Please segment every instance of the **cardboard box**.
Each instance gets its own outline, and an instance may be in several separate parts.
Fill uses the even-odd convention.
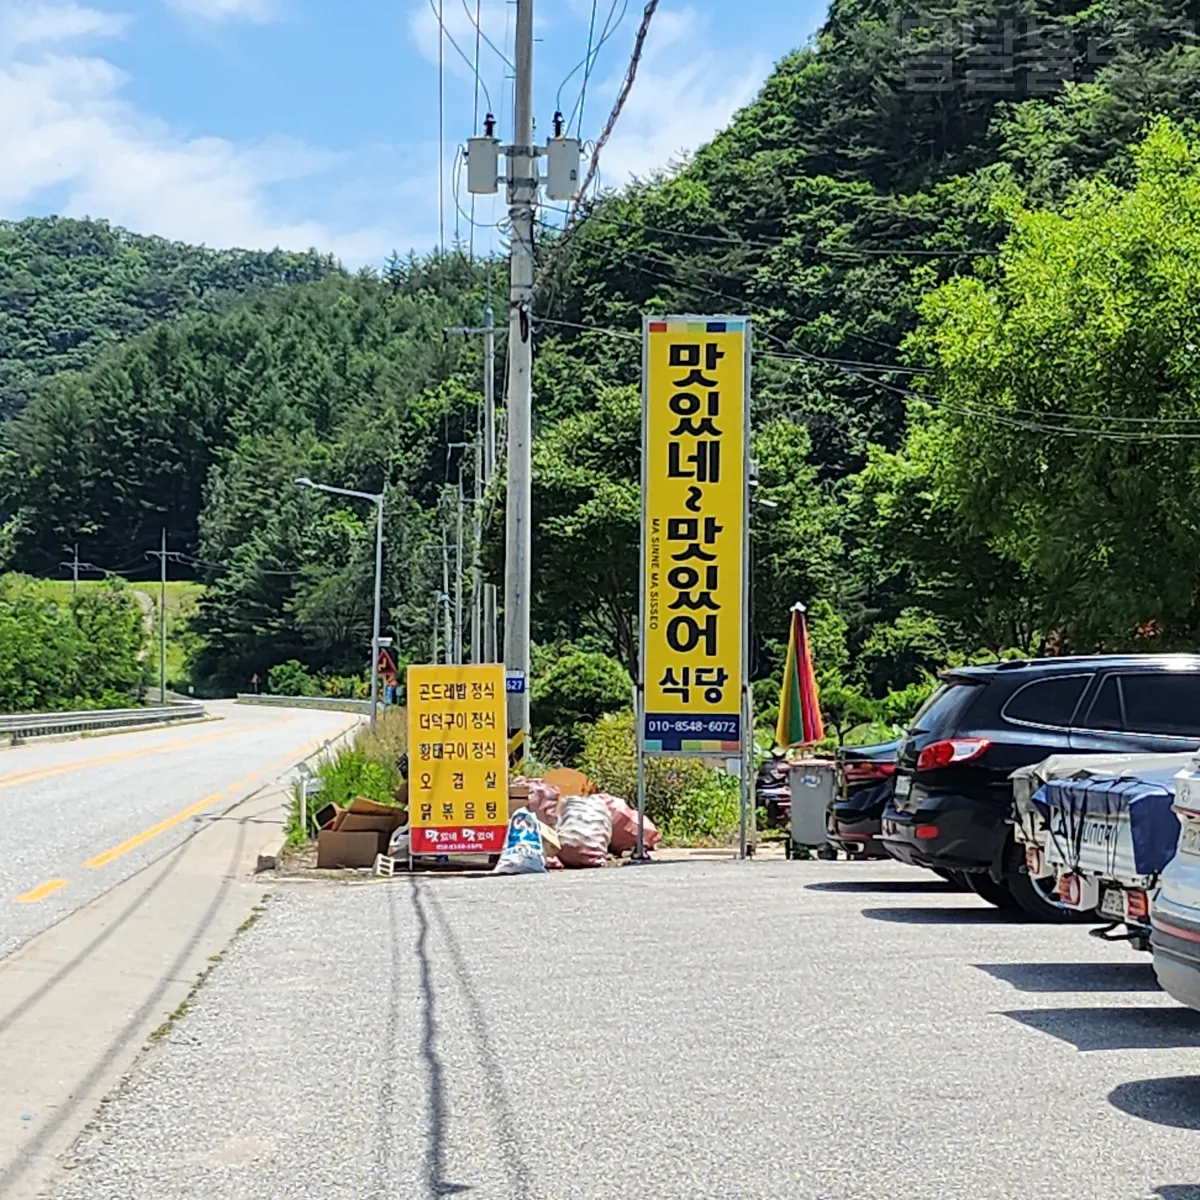
[[[328,828],[336,828],[336,823],[343,810],[333,804],[326,804],[314,815],[314,821],[318,830]]]
[[[323,829],[318,836],[318,850],[317,867],[321,869],[372,867],[378,854],[387,852],[391,833],[375,831],[364,831],[346,832],[341,830]]]
[[[543,778],[545,783],[558,788],[561,796],[595,794],[598,790],[594,782],[584,773],[575,769],[559,767],[547,771]]]
[[[334,828],[338,832],[350,833],[355,832],[373,832],[388,835],[403,824],[406,818],[405,810],[397,807],[378,804],[366,798],[358,797],[352,803],[349,808],[339,819]]]
[[[556,857],[561,850],[561,840],[557,831],[547,826],[539,820],[538,827],[543,846],[543,852],[546,857]]]

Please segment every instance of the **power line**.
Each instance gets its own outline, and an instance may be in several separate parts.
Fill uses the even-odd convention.
[[[769,250],[788,247],[829,256],[866,257],[902,256],[943,257],[983,256],[994,254],[994,248],[966,248],[960,249],[900,246],[862,247],[840,247],[802,244],[786,237],[771,240],[749,239],[726,235],[705,234],[650,225],[644,222],[620,218],[609,214],[598,215],[594,209],[586,219],[590,221],[598,220],[631,229],[695,241],[725,245],[732,247]],[[548,210],[569,215],[570,209],[543,205]]]
[[[472,133],[477,133],[479,129],[479,100],[481,83],[480,66],[482,30],[481,25],[481,0],[476,0],[476,12],[475,16],[476,34],[474,58],[474,92]],[[469,258],[472,263],[474,258],[475,217],[476,198],[473,192],[470,201],[471,206],[469,219]],[[458,176],[458,167],[456,166],[454,181],[456,208],[459,207],[457,194]]]
[[[468,0],[462,0],[464,11],[476,30],[478,38],[488,45],[493,51],[510,70],[516,70],[514,65],[505,52],[495,45],[482,30],[481,22],[478,16],[472,14],[468,5]],[[480,9],[477,1],[477,15]]]
[[[439,29],[438,52],[438,191],[439,217],[439,254],[445,255],[445,231],[444,227],[445,211],[444,195],[445,187],[445,97],[444,74],[444,52],[446,31],[443,16],[443,8],[444,0],[437,0],[437,16]]]
[[[582,119],[581,106],[585,99],[587,86],[601,50],[615,34],[623,22],[629,6],[629,0],[613,0],[598,40],[594,40],[598,0],[593,0],[591,18],[589,26],[588,47],[586,54],[567,74],[560,83],[556,96],[556,109],[562,111],[562,95],[568,83],[580,70],[584,70],[584,78],[579,92],[564,125],[569,130],[579,114],[578,136],[582,137]],[[614,20],[618,3],[622,5],[620,15]]]
[[[1032,432],[1046,432],[1078,437],[1094,437],[1104,440],[1141,443],[1164,441],[1185,441],[1200,440],[1200,432],[1156,431],[1152,429],[1120,431],[1056,424],[1055,421],[1083,421],[1148,424],[1200,424],[1200,417],[1169,418],[1077,413],[1016,408],[1001,412],[952,403],[923,392],[890,384],[880,379],[863,374],[864,367],[888,373],[925,373],[923,369],[907,368],[892,364],[857,364],[852,360],[838,360],[795,349],[790,355],[768,350],[754,349],[753,357],[789,361],[800,361],[833,368],[844,374],[856,377],[869,384],[942,410]],[[539,317],[537,323],[602,333],[625,340],[641,341],[639,335],[624,330]],[[777,340],[769,331],[756,327],[767,337]]]
[[[579,97],[575,106],[578,110],[577,137],[582,137],[582,132],[587,89],[591,73],[595,63],[593,45],[598,5],[598,0],[592,0],[589,27],[586,58],[587,65],[585,69]]]
[[[474,65],[471,58],[463,50],[451,32],[444,24],[437,6],[439,0],[429,0],[430,8],[439,24],[440,33],[456,52],[468,68],[474,72]],[[488,109],[492,110],[492,103],[489,91],[481,75],[478,78],[479,85],[483,92]]]
[[[634,84],[652,19],[657,9],[659,0],[648,0],[643,13],[623,83],[604,128],[596,142],[591,159],[577,198],[572,202],[568,223],[579,204],[579,197],[586,195],[596,175],[601,155],[610,138]]]

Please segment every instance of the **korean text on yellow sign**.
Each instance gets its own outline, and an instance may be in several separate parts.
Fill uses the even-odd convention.
[[[748,402],[746,381],[749,325],[744,318],[664,318],[645,321],[642,663],[644,688],[643,745],[646,753],[731,755],[741,753],[741,692],[744,648],[745,538]]]
[[[411,848],[413,854],[498,853],[503,849],[508,820],[507,747],[504,667],[496,664],[483,665],[409,666],[407,674]]]

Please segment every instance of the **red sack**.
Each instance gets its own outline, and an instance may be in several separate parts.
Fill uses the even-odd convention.
[[[608,794],[600,794],[609,809],[612,820],[612,830],[609,847],[612,853],[619,855],[636,850],[637,841],[638,814],[624,799]],[[661,840],[661,834],[648,816],[644,821],[644,845],[647,850],[653,849]]]
[[[558,830],[562,846],[557,857],[568,868],[603,867],[607,864],[608,850],[612,832],[612,820],[604,797],[590,795],[586,796],[569,796],[564,799]]]
[[[543,823],[551,828],[557,828],[561,803],[560,793],[558,788],[538,778],[519,777],[513,780],[513,785],[524,785],[528,790],[528,797],[523,804]]]

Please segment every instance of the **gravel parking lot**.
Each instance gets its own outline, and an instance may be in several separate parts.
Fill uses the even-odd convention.
[[[357,885],[283,884],[262,918],[220,963],[186,1015],[153,1051],[89,1136],[55,1194],[66,1200],[281,1197],[661,1198],[729,1197],[1050,1198],[1200,1200],[1200,1018],[1156,990],[1148,956],[1089,937],[1084,929],[1021,925],[925,874],[893,864],[708,862],[506,879],[406,878]]]

